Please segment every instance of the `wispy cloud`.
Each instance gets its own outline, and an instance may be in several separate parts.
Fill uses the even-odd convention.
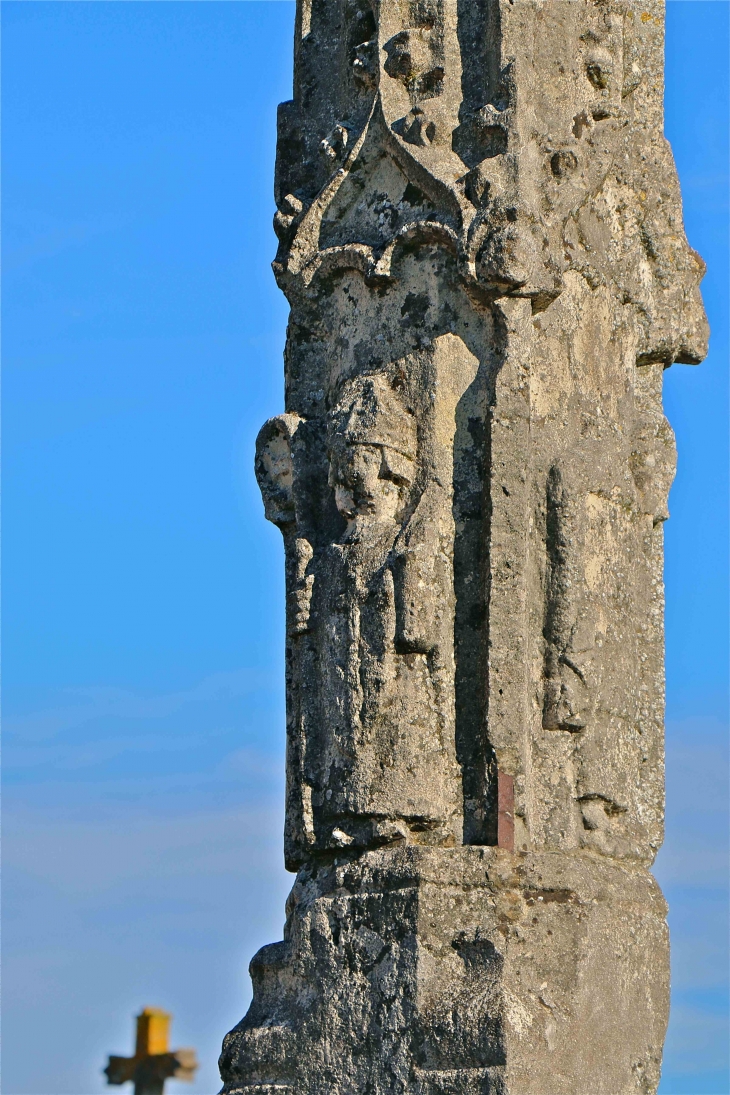
[[[42,803],[10,810],[4,827],[5,949],[3,968],[6,1009],[4,1090],[14,1095],[48,1093],[55,1095],[100,1095],[106,1089],[101,1071],[107,1053],[130,1050],[132,1014],[145,1004],[171,1007],[176,1015],[173,1034],[176,1044],[194,1044],[203,1065],[188,1095],[210,1095],[218,1089],[216,1062],[223,1033],[241,1018],[251,997],[247,963],[260,945],[281,937],[285,897],[293,879],[284,872],[281,853],[282,803],[272,797],[258,806],[242,803],[235,809],[189,811],[182,799],[175,814],[141,816],[137,811],[99,818],[94,811],[63,818],[56,809],[46,813]],[[44,1038],[35,1048],[33,1070],[28,1069],[28,1032],[43,1024]]]
[[[18,735],[25,742],[48,740],[99,718],[146,719],[162,719],[191,704],[209,703],[214,700],[237,698],[258,690],[276,687],[280,681],[278,675],[257,669],[242,668],[237,670],[211,674],[189,689],[154,695],[147,695],[129,690],[106,686],[63,689],[58,695],[67,701],[44,710],[20,716],[5,718],[5,733],[10,741]]]
[[[712,719],[693,719],[668,724],[666,761],[667,783],[666,839],[654,869],[669,903],[672,974],[672,1003],[660,1092],[669,1095],[726,1090],[728,1054],[728,893],[729,889],[728,822],[728,726]]]
[[[7,276],[30,267],[40,260],[54,256],[71,247],[78,246],[95,237],[122,228],[122,221],[78,220],[62,219],[40,210],[23,209],[4,219],[3,273]]]

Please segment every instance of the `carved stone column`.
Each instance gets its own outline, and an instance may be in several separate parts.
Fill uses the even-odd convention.
[[[624,1095],[656,1092],[668,1006],[668,956],[664,900],[648,869],[663,838],[663,649],[662,528],[675,461],[674,437],[661,409],[662,372],[671,362],[699,363],[706,350],[707,328],[698,288],[704,265],[685,240],[676,172],[662,129],[663,5],[650,0],[298,0],[294,100],[280,107],[275,226],[281,242],[273,270],[292,307],[286,350],[286,410],[261,429],[255,464],[268,515],[284,532],[287,574],[287,867],[297,872],[283,941],[262,949],[251,964],[255,998],[245,1019],[227,1036],[221,1061],[224,1092],[305,1095]]]

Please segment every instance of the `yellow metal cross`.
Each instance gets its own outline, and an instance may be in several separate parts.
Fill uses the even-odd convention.
[[[171,1015],[159,1009],[145,1007],[136,1019],[136,1044],[134,1057],[110,1056],[105,1072],[109,1085],[120,1085],[129,1081],[134,1081],[134,1095],[163,1095],[165,1080],[169,1078],[192,1080],[198,1065],[194,1049],[179,1049],[173,1052],[169,1051],[169,1032]]]

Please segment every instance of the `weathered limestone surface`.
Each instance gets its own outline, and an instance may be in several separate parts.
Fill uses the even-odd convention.
[[[342,1092],[489,1093],[527,1092],[551,1095],[649,1091],[656,1087],[668,1002],[664,900],[648,872],[594,858],[538,853],[517,857],[500,849],[468,847],[442,849],[402,846],[365,852],[356,862],[302,870],[290,898],[287,940],[265,947],[253,960],[254,1001],[248,1016],[230,1039],[223,1057],[228,1091]]]
[[[698,287],[704,264],[686,243],[673,158],[662,133],[663,5],[651,0],[298,0],[294,100],[280,107],[275,224],[281,243],[273,269],[292,306],[286,352],[286,411],[262,427],[255,464],[268,516],[283,531],[287,577],[287,867],[297,872],[283,942],[264,948],[251,963],[255,997],[246,1018],[227,1036],[221,1061],[225,1093],[316,1095],[618,1095],[656,1092],[668,1002],[668,956],[663,899],[648,870],[663,837],[663,645],[662,528],[675,462],[674,440],[661,406],[662,370],[673,362],[697,363],[706,351],[707,328]]]

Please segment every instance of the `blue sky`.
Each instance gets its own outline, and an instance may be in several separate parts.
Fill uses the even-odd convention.
[[[3,2],[4,456],[4,1095],[97,1095],[106,1054],[131,1050],[133,1013],[147,1003],[172,1009],[175,1045],[196,1045],[203,1064],[194,1085],[170,1084],[168,1090],[213,1095],[220,1038],[245,1012],[250,992],[246,965],[257,947],[280,936],[289,877],[282,866],[283,728],[283,568],[279,533],[265,522],[252,471],[253,441],[262,421],[282,409],[285,302],[271,277],[275,109],[290,94],[293,2],[35,2]],[[656,870],[671,904],[673,1005],[661,1095],[727,1094],[727,453],[728,3],[724,0],[669,0],[666,126],[682,179],[688,235],[710,266],[703,290],[714,333],[709,360],[699,368],[674,366],[665,377],[666,407],[678,437],[680,458],[667,533],[668,831]]]

